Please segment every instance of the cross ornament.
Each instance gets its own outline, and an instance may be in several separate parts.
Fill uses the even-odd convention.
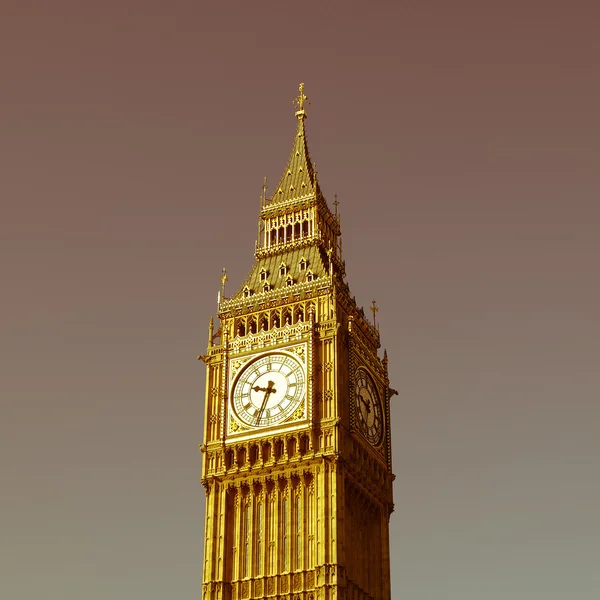
[[[376,326],[376,314],[379,310],[379,308],[377,306],[375,299],[373,299],[372,302],[370,309],[373,314],[373,325]]]
[[[299,85],[299,93],[298,97],[294,99],[294,104],[296,104],[298,108],[298,113],[304,113],[304,105],[306,101],[309,105],[308,98],[304,93],[304,84],[302,81]]]

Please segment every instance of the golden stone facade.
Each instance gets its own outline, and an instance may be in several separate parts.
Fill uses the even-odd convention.
[[[298,126],[288,164],[271,198],[263,192],[254,267],[236,294],[225,298],[225,272],[218,310],[220,326],[216,332],[211,317],[207,353],[201,357],[207,368],[202,481],[206,491],[206,526],[203,579],[203,599],[214,600],[283,598],[293,600],[390,600],[389,518],[393,509],[389,400],[394,391],[389,387],[387,354],[378,357],[379,330],[357,305],[346,282],[338,213],[330,210],[320,188],[306,141],[304,104],[306,100],[301,83],[297,112]]]

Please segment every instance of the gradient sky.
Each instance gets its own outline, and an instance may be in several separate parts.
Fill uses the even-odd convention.
[[[203,352],[223,265],[237,288],[251,266],[263,176],[274,185],[284,169],[295,131],[292,99],[303,80],[309,97],[307,137],[326,197],[339,196],[348,281],[360,304],[377,298],[383,345],[388,349],[393,397],[393,437],[396,510],[391,519],[394,600],[553,600],[597,598],[600,587],[600,277],[599,7],[596,1],[265,2],[1,0],[0,7],[0,292],[0,597],[7,600],[200,599],[205,495],[199,482],[204,386]]]

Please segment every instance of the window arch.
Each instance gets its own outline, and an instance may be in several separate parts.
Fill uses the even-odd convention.
[[[238,323],[237,328],[237,335],[240,336],[245,336],[246,332],[246,328],[243,322],[243,321],[240,320]]]
[[[256,318],[254,317],[252,317],[249,322],[249,326],[248,328],[250,333],[257,333],[257,325]]]

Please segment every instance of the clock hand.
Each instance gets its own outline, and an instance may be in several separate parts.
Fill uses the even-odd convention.
[[[361,395],[359,396],[362,402],[365,406],[367,410],[367,413],[370,413],[371,411],[370,405]]]
[[[273,388],[274,382],[272,381],[268,381],[268,388],[262,388],[258,386],[253,387],[254,391],[264,391],[265,393],[263,401],[261,407],[258,412],[256,417],[255,424],[259,424],[261,418],[264,411],[270,395],[277,390]]]

